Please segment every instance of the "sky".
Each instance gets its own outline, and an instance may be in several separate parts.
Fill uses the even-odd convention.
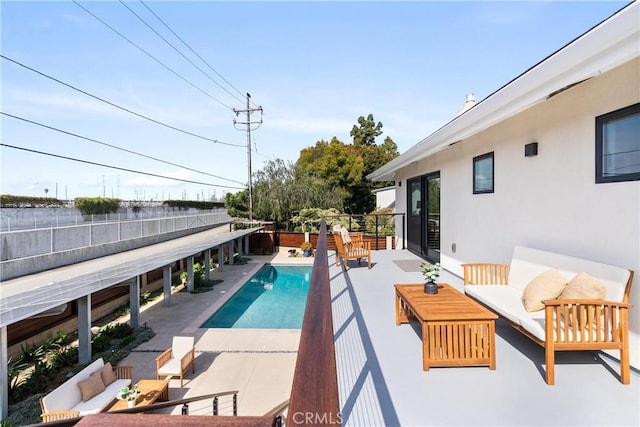
[[[492,1],[329,2],[161,1],[9,1],[1,0],[0,117],[0,193],[66,199],[103,196],[131,200],[210,200],[247,187],[249,166],[246,125],[246,93],[251,95],[252,122],[251,143],[251,171],[259,171],[267,160],[297,161],[301,150],[333,137],[351,144],[350,130],[360,116],[372,115],[384,125],[381,138],[392,137],[401,154],[451,120],[461,108],[468,93],[481,100],[623,7],[628,1],[544,1],[522,2]]]

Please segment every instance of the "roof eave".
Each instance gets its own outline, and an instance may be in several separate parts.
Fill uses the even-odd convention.
[[[571,85],[596,76],[640,56],[640,28],[637,17],[640,16],[640,2],[633,2],[537,64],[419,142],[404,153],[367,176],[370,180],[379,181],[395,180],[396,172],[412,163],[430,156],[456,142],[460,141],[509,118],[547,99],[549,95]]]

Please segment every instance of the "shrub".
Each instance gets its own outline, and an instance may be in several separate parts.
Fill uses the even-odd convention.
[[[92,353],[98,353],[104,351],[110,347],[111,343],[111,337],[103,333],[101,333],[93,337],[91,344],[92,348]]]
[[[74,199],[74,206],[81,211],[82,215],[107,214],[116,212],[120,205],[121,199],[116,199],[99,197],[95,198],[78,197]]]

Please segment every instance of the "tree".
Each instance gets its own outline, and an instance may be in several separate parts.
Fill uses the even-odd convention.
[[[370,146],[375,145],[375,139],[382,134],[382,123],[380,122],[375,123],[373,116],[373,114],[369,114],[366,119],[362,115],[358,119],[359,126],[354,124],[350,133],[353,139],[353,144],[356,146]]]
[[[225,207],[229,215],[235,218],[248,218],[248,190],[244,190],[237,193],[227,193],[225,200]]]
[[[256,218],[267,221],[275,221],[285,225],[287,229],[291,229],[291,219],[294,214],[306,208],[335,208],[341,210],[346,193],[338,187],[331,187],[329,183],[310,174],[290,162],[284,162],[281,158],[265,163],[264,168],[254,174],[254,214]]]
[[[383,133],[382,129],[384,125],[380,122],[376,123],[372,114],[369,114],[366,119],[362,115],[358,119],[358,125],[354,125],[350,133],[353,138],[353,145],[357,155],[361,156],[363,160],[363,177],[359,183],[350,188],[351,197],[347,199],[347,205],[346,210],[351,213],[368,213],[375,209],[375,197],[372,193],[372,189],[382,188],[391,184],[388,182],[373,182],[367,179],[366,176],[398,156],[397,145],[388,135],[381,145],[376,145],[375,139]]]
[[[297,171],[298,175],[307,174],[322,179],[331,187],[339,187],[348,189],[362,180],[364,169],[364,162],[362,157],[357,154],[353,147],[345,144],[335,137],[328,142],[322,140],[318,141],[314,147],[309,147],[301,150],[299,158],[297,162]]]

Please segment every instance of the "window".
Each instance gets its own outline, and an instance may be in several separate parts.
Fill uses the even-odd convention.
[[[478,156],[473,158],[473,194],[492,193],[494,192],[494,153],[493,152]]]
[[[640,180],[640,103],[600,116],[596,118],[596,183],[628,181],[635,181]]]

